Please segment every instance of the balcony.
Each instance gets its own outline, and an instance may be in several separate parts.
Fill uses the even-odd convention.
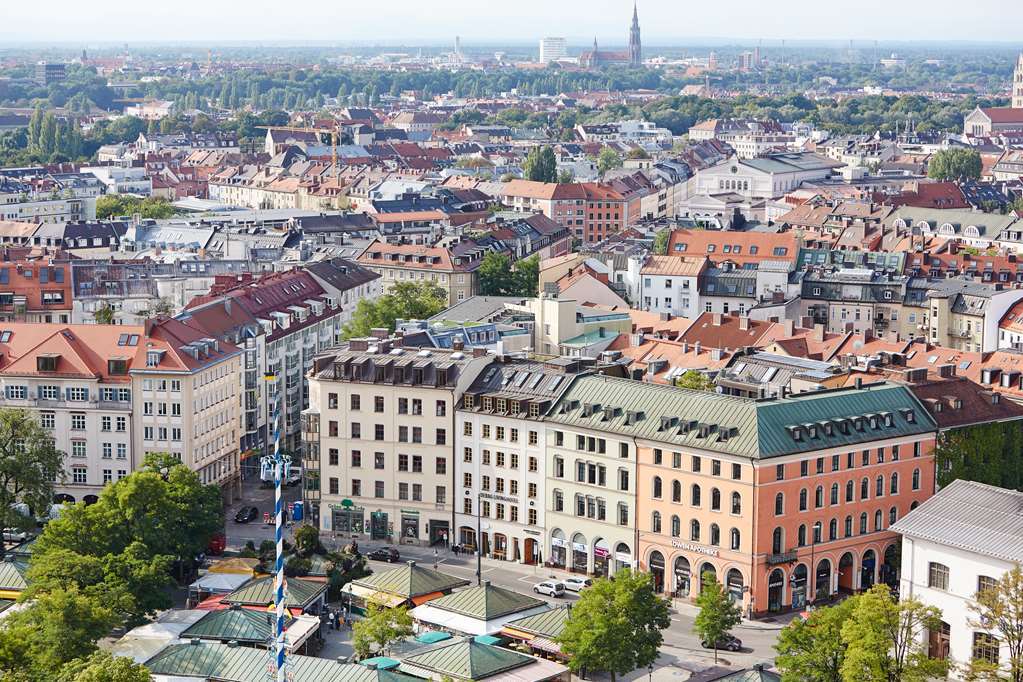
[[[788,552],[777,554],[769,554],[766,559],[767,565],[772,565],[795,562],[797,558],[797,552],[793,550]]]

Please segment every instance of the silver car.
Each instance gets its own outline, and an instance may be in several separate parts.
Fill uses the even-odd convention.
[[[546,595],[552,597],[559,598],[563,596],[565,592],[565,585],[557,581],[550,580],[546,581],[543,581],[535,585],[533,589],[535,593]]]

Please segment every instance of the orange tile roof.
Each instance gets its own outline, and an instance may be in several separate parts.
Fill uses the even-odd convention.
[[[634,345],[629,335],[620,335],[607,350],[619,350],[623,357],[630,360],[630,369],[638,369],[646,372],[651,364],[657,361],[663,361],[667,364],[651,378],[654,383],[668,384],[667,375],[672,369],[697,370],[718,370],[728,365],[734,353],[730,352],[716,352],[704,347],[698,351],[694,346],[682,342],[656,338],[649,336],[643,337],[639,345]]]
[[[444,248],[405,244],[390,244],[380,241],[375,241],[358,257],[357,262],[361,265],[372,267],[392,267],[426,269],[442,271],[449,271],[467,269],[462,266],[455,266],[450,252]],[[391,260],[391,255],[401,256],[405,259]]]
[[[707,266],[708,258],[701,256],[651,255],[641,269],[641,274],[684,276],[699,276]]]
[[[769,343],[784,333],[784,324],[742,318],[736,315],[715,313],[702,313],[677,340],[693,344],[698,342],[705,348],[739,349],[749,346],[760,346]],[[744,320],[748,325],[746,329],[741,328]]]
[[[772,233],[681,229],[672,231],[668,248],[668,255],[705,256],[713,262],[731,261],[741,265],[748,262],[757,263],[764,261],[794,261],[798,254],[798,243],[795,233]],[[775,253],[776,249],[784,249],[784,252]]]

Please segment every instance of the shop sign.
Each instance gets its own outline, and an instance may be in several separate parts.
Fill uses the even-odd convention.
[[[719,556],[719,550],[713,548],[695,544],[683,542],[676,540],[672,540],[670,545],[674,548],[693,552],[713,557]]]
[[[572,543],[573,550],[579,552],[585,552],[588,550],[588,546],[584,544],[576,543]]]
[[[568,544],[566,540],[557,538],[552,538],[551,543],[553,547],[567,547]]]
[[[604,548],[596,547],[594,549],[594,556],[597,558],[607,558],[610,554],[609,550]]]

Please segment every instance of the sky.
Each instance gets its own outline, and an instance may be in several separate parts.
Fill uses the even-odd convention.
[[[457,34],[466,45],[508,42],[533,42],[546,35],[567,37],[572,45],[587,45],[595,36],[608,44],[625,44],[632,10],[632,0],[385,0],[376,3],[353,0],[143,0],[46,0],[44,6],[24,0],[0,0],[0,46],[28,41],[65,42],[86,45],[108,42],[199,42],[212,41],[275,42],[329,41],[339,43],[416,44],[450,43]],[[729,0],[721,3],[687,0],[638,0],[645,45],[672,45],[695,39],[777,40],[986,41],[1023,43],[1023,14],[1016,0],[972,0],[965,4],[948,0],[862,0],[850,3],[833,0]]]

